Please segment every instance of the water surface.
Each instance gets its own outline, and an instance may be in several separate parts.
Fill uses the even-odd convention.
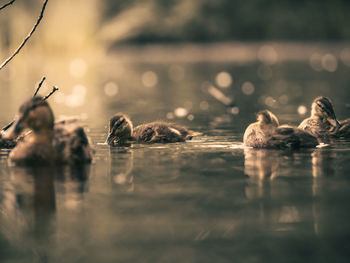
[[[285,62],[269,65],[257,61],[242,65],[233,62],[158,63],[135,62],[122,64],[123,73],[118,72],[117,62],[112,59],[94,76],[77,88],[79,95],[87,93],[84,101],[52,99],[51,103],[57,115],[83,114],[96,150],[93,164],[79,167],[41,168],[21,168],[8,166],[7,151],[1,151],[0,160],[0,262],[246,262],[348,262],[350,255],[350,215],[348,208],[350,197],[350,141],[343,140],[327,147],[294,151],[284,150],[255,150],[243,147],[241,142],[245,126],[254,120],[255,111],[268,108],[277,114],[282,123],[298,124],[309,112],[302,116],[300,106],[308,107],[314,97],[321,94],[329,96],[333,99],[340,119],[350,116],[348,87],[349,79],[347,66],[339,60],[335,71],[317,71],[311,67],[309,61]],[[185,143],[140,145],[111,148],[104,144],[108,120],[112,114],[120,111],[128,114],[136,124],[157,119],[174,121],[204,134]],[[208,88],[212,85],[234,101],[234,105],[226,106],[209,94]],[[228,88],[221,88],[216,81],[217,74],[223,71],[230,73],[232,81]],[[1,104],[3,125],[10,121],[14,113],[4,112],[9,105]],[[254,92],[248,95],[241,86],[248,81],[254,85]],[[74,94],[74,85],[61,89],[65,96]],[[267,70],[265,75],[261,73],[261,65]],[[57,82],[64,82],[64,77],[58,77]]]

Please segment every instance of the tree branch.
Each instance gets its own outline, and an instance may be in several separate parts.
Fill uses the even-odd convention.
[[[55,86],[53,86],[53,88],[51,92],[46,96],[42,99],[44,100],[47,100],[50,96],[58,90],[60,90]]]
[[[44,76],[38,85],[38,86],[33,96],[34,98],[36,96],[42,85],[46,78],[45,76]]]
[[[8,6],[13,4],[16,0],[11,0],[11,1],[7,3],[0,7],[0,11],[1,10],[7,7]]]
[[[55,86],[53,86],[53,88],[51,92],[42,99],[45,100],[46,100],[53,94],[58,90],[60,90]],[[34,97],[36,96],[38,92],[46,78],[44,77],[43,77],[39,84],[38,85],[38,86],[33,96]],[[13,125],[14,121],[11,122],[0,130],[0,133],[7,130]]]
[[[35,24],[30,32],[20,45],[9,58],[6,59],[0,66],[0,70],[3,68],[16,56],[26,43],[33,34],[38,26],[43,17],[43,16],[48,0],[44,0],[43,6],[42,7],[41,12]]]

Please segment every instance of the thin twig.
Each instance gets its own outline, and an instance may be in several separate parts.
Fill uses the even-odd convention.
[[[40,22],[42,20],[46,5],[48,1],[49,0],[44,0],[43,6],[42,7],[41,12],[35,24],[30,32],[20,45],[11,56],[4,61],[0,66],[0,70],[6,66],[19,52],[22,49],[25,44],[33,34]]]
[[[7,7],[8,6],[13,4],[16,0],[11,0],[11,1],[7,3],[0,7],[0,11],[1,10]]]
[[[59,90],[58,87],[54,86],[53,87],[53,88],[51,92],[46,96],[42,99],[45,100],[46,100],[58,90]],[[14,120],[7,125],[1,129],[1,131],[5,131],[11,127],[14,123],[15,122]],[[45,77],[43,77],[42,81],[38,84],[40,85],[40,83],[42,84],[45,79]],[[35,97],[38,90],[39,89],[41,88],[39,87],[38,87],[36,92],[35,93],[33,97]]]
[[[46,79],[46,77],[44,76],[38,85],[38,86],[33,96],[34,98],[36,96],[41,87],[43,83]]]
[[[53,87],[53,88],[51,92],[46,96],[42,99],[45,100],[47,100],[50,96],[58,90],[59,90],[58,87],[54,86]]]

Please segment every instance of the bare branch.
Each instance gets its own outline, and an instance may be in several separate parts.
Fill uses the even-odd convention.
[[[16,0],[11,0],[11,1],[7,3],[0,7],[0,11],[1,10],[7,7],[8,6],[13,4]]]
[[[42,85],[46,78],[45,76],[44,76],[38,85],[38,86],[33,96],[34,98],[36,96]]]
[[[38,26],[43,17],[43,16],[48,0],[44,0],[43,6],[42,7],[41,12],[35,24],[30,32],[20,45],[11,56],[4,61],[0,66],[0,70],[6,66],[19,52],[23,47],[25,44],[33,34]]]
[[[53,87],[53,88],[51,92],[46,96],[42,99],[45,100],[47,100],[50,96],[58,90],[59,90],[58,87],[54,86]]]
[[[59,90],[58,87],[54,86],[53,87],[53,88],[51,92],[46,96],[42,99],[45,100],[46,100],[58,90]],[[43,77],[37,88],[33,97],[35,97],[37,94],[39,90],[46,78],[44,77]],[[0,132],[6,131],[7,130],[13,125],[15,121],[13,121],[11,122],[0,130]]]

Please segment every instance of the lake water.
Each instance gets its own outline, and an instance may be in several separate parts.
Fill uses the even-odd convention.
[[[327,147],[294,151],[270,150],[255,150],[243,147],[242,139],[245,126],[254,121],[257,110],[268,108],[280,118],[280,122],[297,125],[307,115],[313,98],[319,95],[329,96],[333,100],[339,120],[350,116],[349,68],[340,51],[346,49],[333,47],[311,50],[312,57],[275,61],[273,51],[264,45],[266,55],[256,60],[241,61],[231,57],[231,61],[207,59],[188,59],[184,50],[161,62],[161,58],[153,60],[141,55],[151,53],[129,53],[129,62],[124,59],[118,60],[118,52],[104,61],[93,65],[87,64],[87,72],[85,77],[63,87],[50,101],[56,115],[80,115],[87,126],[96,151],[93,164],[80,167],[38,168],[22,168],[9,166],[7,159],[8,151],[2,149],[0,157],[0,262],[245,262],[349,262],[350,248],[350,141],[341,141]],[[108,120],[115,112],[125,112],[137,124],[159,119],[177,122],[204,134],[185,143],[144,145],[111,148],[104,144]],[[20,89],[17,78],[1,76],[1,125],[11,120],[22,97],[30,96],[33,85],[28,85],[22,95],[13,95]],[[86,66],[81,59],[70,63],[71,80]],[[69,82],[63,74],[59,76],[49,73],[48,82],[62,84]],[[34,77],[28,73],[24,79],[34,82],[40,80],[42,72],[35,71]],[[9,91],[5,84],[9,84],[16,91]],[[211,95],[222,94],[226,95],[217,99]]]

